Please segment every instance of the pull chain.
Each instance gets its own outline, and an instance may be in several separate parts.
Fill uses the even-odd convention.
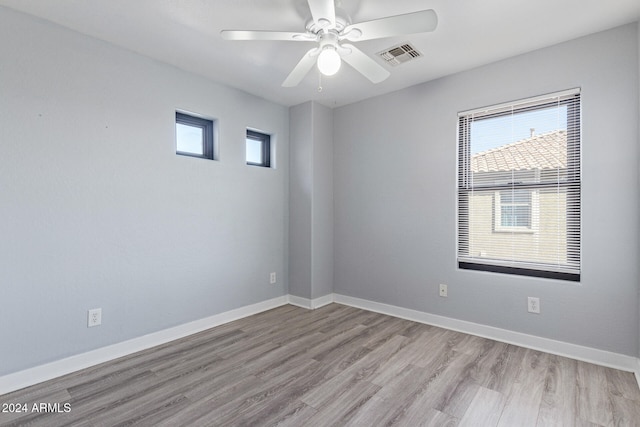
[[[320,72],[318,72],[318,91],[319,93],[322,92],[323,88],[322,87],[322,73]]]

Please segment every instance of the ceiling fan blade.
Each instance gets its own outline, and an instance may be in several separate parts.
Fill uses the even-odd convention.
[[[336,18],[334,0],[308,0],[308,2],[314,22],[322,28],[331,28],[335,27],[336,22]]]
[[[319,52],[319,48],[312,48],[305,54],[282,84],[283,87],[294,87],[298,85],[307,74],[316,62],[317,55]]]
[[[372,82],[378,84],[390,76],[390,72],[388,71],[363,52],[351,44],[343,44],[342,47],[350,50],[350,53],[345,53],[342,55],[342,59]]]
[[[342,32],[345,38],[351,41],[359,41],[389,37],[401,35],[433,31],[437,28],[438,19],[434,10],[430,9],[421,11],[378,19],[350,25],[346,27]]]
[[[267,31],[234,30],[233,30],[222,30],[221,33],[222,38],[226,40],[234,40],[238,41],[251,40],[280,41],[315,41],[316,37],[313,35],[307,33],[291,32]]]

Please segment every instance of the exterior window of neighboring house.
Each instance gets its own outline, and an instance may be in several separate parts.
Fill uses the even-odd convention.
[[[563,92],[459,113],[458,159],[458,268],[580,281],[580,248],[581,172],[580,163],[581,137],[580,90],[576,89]]]
[[[270,151],[271,151],[270,142],[270,135],[251,130],[247,130],[246,135],[246,163],[249,165],[267,167],[267,168],[271,166]]]
[[[515,232],[532,233],[538,230],[539,207],[538,198],[538,192],[534,190],[512,189],[514,190],[502,190],[494,192],[494,232]]]
[[[513,228],[520,229],[518,228],[531,229],[531,194],[530,190],[503,190],[498,193],[498,201],[500,208],[499,212],[500,218],[498,222],[501,227]]]
[[[214,122],[215,121],[183,113],[176,112],[176,154],[215,160]]]

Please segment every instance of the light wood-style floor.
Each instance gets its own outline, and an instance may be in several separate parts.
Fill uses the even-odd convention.
[[[192,336],[0,397],[0,405],[12,403],[30,404],[27,414],[0,413],[0,425],[81,426],[146,425],[151,426],[332,426],[343,425],[366,426],[640,426],[640,391],[633,374],[456,332],[336,304],[312,311],[288,305],[217,327]],[[69,413],[31,413],[31,404],[40,402],[69,404]]]

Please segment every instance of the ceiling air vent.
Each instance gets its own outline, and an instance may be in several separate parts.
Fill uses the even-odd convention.
[[[413,46],[408,43],[403,43],[405,44],[398,45],[378,53],[379,56],[392,66],[396,66],[416,58],[423,56],[420,52],[416,50]]]

